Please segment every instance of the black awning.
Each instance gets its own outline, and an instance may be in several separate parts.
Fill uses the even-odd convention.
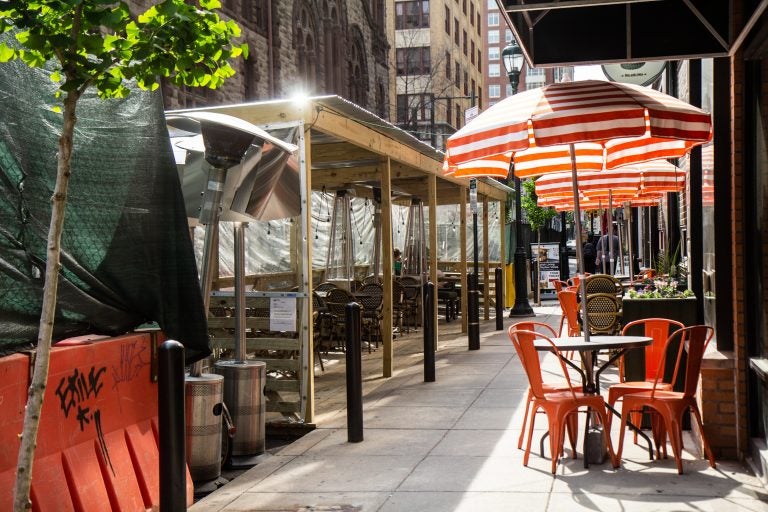
[[[706,0],[565,0],[558,1],[529,0],[502,0],[504,7],[518,42],[532,66],[588,64],[628,61],[668,60],[723,56],[727,55],[736,36],[729,33],[731,14],[730,2]]]

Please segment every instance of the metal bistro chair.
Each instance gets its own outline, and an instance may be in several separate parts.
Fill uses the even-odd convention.
[[[403,314],[406,332],[410,332],[410,325],[416,330],[418,326],[418,314],[420,310],[421,290],[421,284],[418,278],[410,276],[404,276],[399,279],[403,290],[403,301],[404,305]]]
[[[619,360],[619,372],[620,382],[609,386],[607,401],[608,405],[613,408],[618,401],[628,394],[651,390],[655,385],[658,389],[671,390],[673,386],[672,377],[666,377],[672,373],[672,368],[667,369],[660,366],[668,337],[674,331],[684,328],[683,323],[671,319],[659,318],[646,318],[627,323],[622,330],[622,335],[626,335],[634,329],[642,329],[642,335],[653,338],[653,343],[644,348],[645,362],[645,380],[625,381],[624,368],[624,355]],[[633,412],[630,419],[634,425],[641,426],[642,414]],[[657,372],[661,372],[661,382],[656,383]],[[657,442],[657,459],[661,455],[659,451],[660,447]],[[610,430],[610,424],[611,416],[607,426]],[[635,443],[637,443],[637,435],[635,431]],[[662,445],[664,451],[666,456],[666,447]]]
[[[614,335],[619,333],[621,328],[622,304],[620,300],[613,293],[596,293],[587,295],[586,304],[587,324],[590,334]]]
[[[383,288],[380,284],[370,283],[362,286],[355,297],[362,307],[362,320],[363,336],[367,338],[369,353],[371,352],[371,344],[375,341],[377,349],[382,336],[381,323],[383,318],[382,314],[383,304]]]
[[[652,390],[625,395],[622,410],[620,435],[617,455],[620,461],[628,418],[632,412],[647,408],[657,415],[652,422],[655,441],[665,443],[668,434],[679,475],[683,473],[682,460],[682,428],[684,411],[690,410],[697,423],[705,455],[711,467],[716,467],[715,458],[706,437],[700,411],[698,407],[696,393],[700,376],[701,364],[705,350],[714,333],[714,329],[710,326],[698,325],[677,330],[667,339],[666,348],[670,347],[672,343],[677,343],[677,351],[665,350],[660,367],[664,367],[666,358],[671,356],[675,357],[675,378],[680,371],[684,372],[684,390],[680,392],[660,388],[661,380],[661,372],[657,373]],[[687,357],[683,366],[682,362],[684,353]]]
[[[404,293],[402,285],[400,283],[399,278],[394,278],[392,284],[392,304],[393,326],[397,326],[397,332],[402,335],[403,327],[403,318],[406,307],[404,300]]]
[[[594,274],[587,277],[585,281],[586,295],[589,296],[593,294],[604,293],[610,293],[615,295],[620,300],[624,294],[624,289],[621,282],[614,277],[606,274]]]
[[[560,454],[562,454],[566,428],[575,430],[577,419],[575,413],[585,406],[588,413],[595,412],[604,425],[607,421],[607,410],[602,396],[598,394],[585,394],[580,387],[574,388],[570,381],[569,374],[556,344],[546,335],[536,332],[524,330],[516,330],[513,325],[507,332],[516,350],[528,378],[533,398],[533,411],[544,410],[548,419],[551,461],[551,473],[555,473]],[[556,392],[545,392],[539,356],[535,344],[536,339],[544,340],[551,345],[551,350],[557,356],[562,374],[568,385],[568,390]],[[609,433],[606,428],[602,430],[613,467],[618,468],[618,460],[613,450]],[[528,427],[528,439],[523,461],[524,466],[528,465],[534,423],[532,417]],[[575,435],[570,437],[574,457],[576,456]]]
[[[314,323],[313,340],[316,356],[320,364],[321,371],[324,371],[324,364],[321,356],[322,342],[330,336],[332,325],[332,317],[324,300],[317,293],[313,292],[312,297],[313,317]]]
[[[514,324],[508,329],[509,333],[519,330],[530,331],[542,331],[546,334],[554,337],[558,336],[550,325],[541,322],[531,321],[522,321]],[[534,398],[533,393],[529,385],[527,396],[524,416],[518,441],[518,449],[522,449],[522,446],[528,421]],[[545,394],[546,392],[566,391],[570,389],[569,385],[565,382],[556,384],[548,383],[542,383]],[[568,432],[571,445],[575,447],[576,439],[576,434],[575,429],[569,428]]]
[[[340,288],[335,288],[329,292],[325,300],[327,306],[332,319],[332,324],[330,342],[331,345],[346,351],[346,305],[355,300],[354,296],[345,290]],[[336,342],[335,346],[333,342]]]

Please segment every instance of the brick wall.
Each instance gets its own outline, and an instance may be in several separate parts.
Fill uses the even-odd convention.
[[[735,357],[733,352],[713,352],[705,355],[702,365],[699,387],[698,405],[701,412],[706,436],[713,451],[716,459],[736,459],[740,457],[737,448],[737,431],[734,370],[735,366]],[[692,429],[697,430],[696,422],[692,422]],[[703,454],[703,448],[699,445],[699,451]],[[700,436],[693,436],[698,440]]]
[[[744,252],[745,241],[743,227],[744,223],[743,200],[743,169],[744,163],[743,148],[745,143],[744,136],[744,93],[743,89],[744,75],[744,68],[741,51],[731,58],[731,89],[732,93],[731,106],[732,133],[731,184],[731,210],[733,303],[734,381],[736,415],[735,419],[736,431],[736,446],[740,459],[748,450],[747,381],[747,359],[745,313]],[[735,27],[742,27],[743,12],[739,2],[733,2],[733,22]]]

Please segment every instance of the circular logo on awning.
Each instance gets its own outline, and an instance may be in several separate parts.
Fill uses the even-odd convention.
[[[616,82],[627,83],[646,86],[654,82],[662,73],[665,67],[666,61],[651,61],[647,62],[629,62],[613,64],[606,64],[601,66],[604,74],[610,80]]]

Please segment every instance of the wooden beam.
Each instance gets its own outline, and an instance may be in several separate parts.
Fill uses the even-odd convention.
[[[386,378],[393,376],[393,305],[392,301],[393,263],[392,222],[391,176],[390,161],[388,158],[381,166],[382,203],[381,208],[381,221],[383,268],[382,272],[383,278],[383,291],[385,299],[383,305],[382,335],[383,339],[382,366],[382,375]]]
[[[437,202],[437,177],[433,175],[428,178],[428,204],[429,226],[429,244],[430,252],[429,257],[430,279],[434,286],[434,307],[432,319],[432,323],[434,331],[435,341],[434,351],[437,350],[438,331],[437,314],[437,288],[439,284],[437,276],[437,243],[437,212],[436,208]]]

